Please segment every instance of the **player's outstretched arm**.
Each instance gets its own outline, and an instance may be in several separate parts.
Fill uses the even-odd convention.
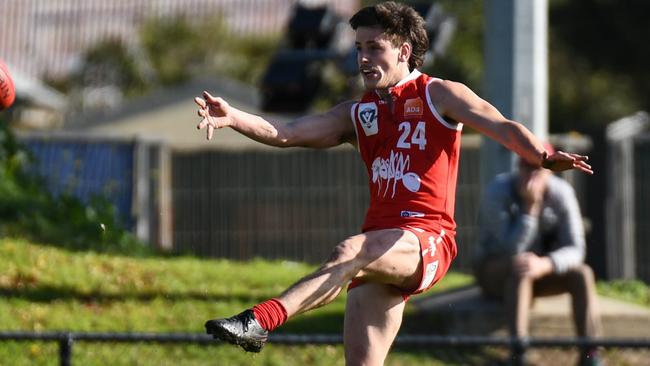
[[[454,120],[463,123],[498,142],[519,155],[529,163],[556,171],[575,169],[582,171],[588,174],[593,174],[591,166],[586,162],[589,157],[577,154],[558,151],[551,155],[547,153],[541,141],[529,130],[523,124],[507,119],[492,105],[479,97],[465,85],[456,82],[439,80],[432,82],[429,86],[433,102],[441,114]]]
[[[343,103],[324,113],[302,117],[286,124],[269,121],[259,116],[248,113],[231,106],[221,98],[215,97],[204,91],[203,98],[195,97],[195,102],[199,106],[198,115],[203,118],[198,125],[198,129],[207,129],[207,140],[211,139],[215,130],[225,127],[229,127],[250,138],[263,144],[280,147],[290,147],[295,146],[319,148],[325,148],[335,146],[345,142],[354,142],[354,128],[350,116],[350,110],[352,102]]]

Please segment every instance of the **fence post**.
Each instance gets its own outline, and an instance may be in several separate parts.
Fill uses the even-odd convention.
[[[137,137],[134,143],[134,164],[133,179],[134,183],[133,190],[133,212],[135,216],[135,233],[138,239],[150,244],[151,239],[151,228],[150,230],[151,214],[150,208],[151,200],[150,173],[151,169],[150,162],[150,142],[143,138]]]
[[[608,151],[607,162],[608,170],[606,204],[606,226],[607,275],[611,279],[637,279],[636,264],[636,234],[635,209],[636,199],[635,194],[633,138],[650,128],[650,116],[645,112],[637,112],[636,114],[623,118],[611,123],[607,126],[606,133]]]
[[[514,365],[524,365],[524,356],[526,352],[530,342],[528,337],[515,337],[511,339],[511,361]]]
[[[74,341],[73,337],[71,333],[65,333],[62,339],[59,340],[59,350],[60,366],[71,366],[72,349]]]
[[[157,206],[158,218],[157,222],[158,226],[157,247],[163,251],[169,251],[173,249],[173,236],[172,223],[173,219],[172,194],[171,152],[169,147],[163,141],[157,145],[158,163],[156,187],[158,199]]]

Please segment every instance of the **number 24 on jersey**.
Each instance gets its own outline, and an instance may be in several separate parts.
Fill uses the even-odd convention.
[[[425,122],[423,121],[418,122],[414,130],[412,132],[412,126],[410,122],[405,121],[401,123],[398,127],[398,129],[401,133],[397,143],[398,148],[410,149],[412,145],[417,145],[420,150],[424,150],[426,146]]]

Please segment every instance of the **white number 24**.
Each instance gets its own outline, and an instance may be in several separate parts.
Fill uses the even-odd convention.
[[[411,148],[411,144],[418,145],[420,150],[424,150],[426,145],[425,121],[418,122],[412,135],[411,134],[411,124],[405,121],[398,126],[398,130],[402,132],[398,140],[397,145],[398,148],[403,148],[407,149]],[[410,142],[406,142],[409,136],[410,134]]]

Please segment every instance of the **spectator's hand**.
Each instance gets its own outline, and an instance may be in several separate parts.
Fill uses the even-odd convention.
[[[515,273],[521,276],[529,277],[536,279],[544,276],[553,272],[553,264],[549,257],[544,256],[542,257],[530,252],[524,252],[514,257],[513,268]]]
[[[576,169],[591,175],[593,171],[590,165],[586,163],[589,157],[577,154],[558,151],[553,154],[545,158],[542,163],[542,167],[555,171],[562,171],[570,169]]]
[[[202,119],[196,128],[201,129],[207,126],[207,138],[209,141],[212,137],[215,129],[223,128],[232,124],[232,122],[229,116],[230,107],[228,103],[221,98],[215,98],[206,91],[203,91],[203,98],[195,97],[195,102],[199,107],[198,114]]]

